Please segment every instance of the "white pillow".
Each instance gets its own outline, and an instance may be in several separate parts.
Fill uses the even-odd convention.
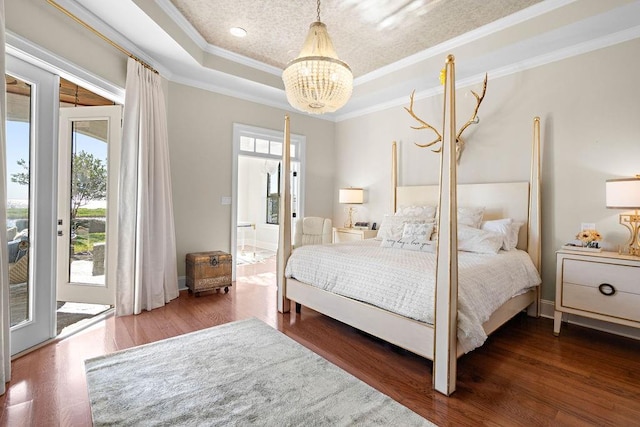
[[[405,223],[433,223],[435,219],[431,218],[411,216],[391,215],[385,215],[383,220],[379,228],[376,238],[377,240],[392,239],[401,239],[403,232]]]
[[[434,223],[411,223],[405,222],[403,227],[402,238],[404,240],[414,240],[418,241],[423,242],[429,241],[434,228]]]
[[[457,212],[457,219],[459,225],[466,225],[475,228],[480,228],[481,223],[485,208],[483,207],[458,207]]]
[[[458,250],[463,251],[479,253],[497,253],[503,245],[503,235],[495,232],[483,230],[467,226],[461,225],[458,229]]]
[[[504,219],[485,221],[482,222],[480,229],[495,232],[503,235],[503,242],[502,249],[508,251],[517,248],[519,229],[525,223],[521,222],[514,222],[512,218],[506,218]]]
[[[518,244],[518,240],[520,228],[526,223],[519,221],[514,221],[511,225],[508,237],[508,250],[512,250],[516,248]]]
[[[414,216],[430,218],[434,218],[436,213],[436,206],[432,206],[422,205],[421,206],[415,205],[409,206],[402,206],[396,211],[395,215],[400,216]]]
[[[384,239],[381,244],[381,247],[386,248],[391,248],[407,250],[415,251],[428,252],[435,253],[436,246],[435,242],[423,242],[415,240],[395,239]]]

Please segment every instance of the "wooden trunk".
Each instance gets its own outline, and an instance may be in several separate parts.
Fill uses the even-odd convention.
[[[198,297],[200,292],[224,288],[225,292],[228,292],[229,287],[232,286],[232,255],[221,251],[210,251],[206,252],[190,253],[186,255],[186,284],[190,292],[194,292]]]

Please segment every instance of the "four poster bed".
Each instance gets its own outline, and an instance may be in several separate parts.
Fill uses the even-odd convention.
[[[408,207],[432,207],[434,219],[417,222],[422,227],[436,226],[435,237],[427,243],[408,245],[413,250],[396,249],[406,243],[391,237],[377,240],[302,247],[291,253],[290,196],[286,190],[282,193],[280,239],[278,255],[278,311],[289,312],[291,302],[308,307],[433,361],[433,388],[447,396],[455,390],[457,357],[481,345],[487,335],[525,308],[531,316],[539,316],[540,222],[540,142],[539,119],[535,118],[531,175],[530,182],[456,185],[455,81],[454,61],[451,55],[446,64],[444,136],[441,151],[440,185],[397,187],[397,158],[395,142],[392,149],[393,218],[384,218],[390,223],[402,221],[405,226],[416,221],[397,219],[398,211]],[[508,224],[519,224],[512,230],[511,247],[505,248],[508,239],[500,237],[499,251],[494,243],[489,250],[484,250],[484,235],[495,243],[495,233],[485,233],[479,238],[474,228],[459,223],[464,207],[483,207],[482,221],[498,224],[509,219]],[[283,150],[283,189],[289,189],[289,118],[286,117]],[[472,240],[457,240],[472,233]],[[517,234],[517,250],[513,235],[514,229]]]

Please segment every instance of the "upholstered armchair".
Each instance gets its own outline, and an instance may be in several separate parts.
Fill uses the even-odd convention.
[[[328,218],[314,217],[297,218],[294,224],[294,248],[305,245],[323,244],[332,243],[332,220]]]

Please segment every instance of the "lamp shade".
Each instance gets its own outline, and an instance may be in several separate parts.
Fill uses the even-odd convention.
[[[344,204],[363,204],[363,198],[364,192],[362,188],[344,188],[339,190],[339,203]]]
[[[327,112],[333,112],[345,105],[351,96],[353,88],[353,76],[350,67],[338,58],[324,23],[318,21],[311,24],[307,38],[298,57],[290,62],[285,69],[282,76],[288,101],[296,109],[314,114],[321,114]]]
[[[629,209],[640,209],[640,178],[639,176],[632,178],[612,179],[606,181],[606,208]]]

